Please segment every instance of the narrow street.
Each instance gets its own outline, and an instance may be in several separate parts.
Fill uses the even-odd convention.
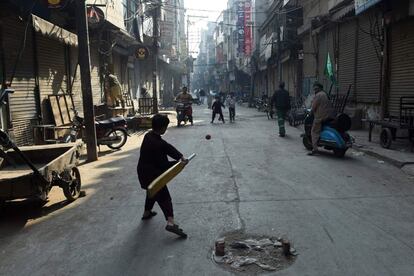
[[[25,203],[8,204],[0,220],[0,275],[231,275],[212,262],[211,255],[215,240],[228,231],[241,230],[251,234],[289,237],[299,254],[294,265],[274,275],[411,275],[414,270],[414,181],[397,168],[353,151],[347,153],[344,159],[335,158],[331,153],[316,157],[307,156],[300,138],[301,130],[288,127],[286,139],[276,136],[276,121],[268,121],[264,113],[238,106],[235,124],[210,123],[210,111],[203,107],[195,107],[195,125],[181,128],[171,127],[164,138],[186,154],[197,153],[197,157],[187,167],[169,186],[173,199],[177,223],[189,234],[188,240],[181,240],[164,230],[165,224],[161,211],[156,207],[158,215],[150,221],[141,222],[145,194],[138,186],[136,168],[142,136],[134,135],[122,151],[112,153],[102,146],[100,161],[80,166],[86,196],[69,205],[65,204],[63,195],[59,189],[52,193],[51,201],[40,212],[30,211],[31,206]],[[212,136],[211,140],[204,139],[207,134]]]

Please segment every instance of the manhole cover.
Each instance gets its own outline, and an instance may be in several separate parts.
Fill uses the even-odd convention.
[[[212,253],[212,257],[215,263],[216,263],[224,269],[248,275],[252,275],[269,272],[282,270],[293,264],[297,257],[297,253],[288,240],[284,238],[251,235],[235,232],[237,233],[230,233],[217,240]]]

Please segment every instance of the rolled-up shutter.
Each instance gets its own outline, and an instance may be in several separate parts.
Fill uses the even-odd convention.
[[[381,65],[379,53],[380,49],[378,43],[371,34],[373,29],[372,20],[370,20],[370,12],[366,12],[359,18],[358,37],[357,63],[356,82],[356,100],[360,103],[377,103],[380,101],[381,69]]]
[[[356,56],[355,52],[356,46],[356,35],[357,25],[355,20],[342,23],[339,28],[339,42],[338,71],[338,79],[339,93],[343,94],[347,92],[350,84],[352,86],[351,94],[355,89],[355,60]],[[350,95],[350,100],[352,97]]]
[[[50,107],[47,101],[49,95],[61,93],[67,93],[67,70],[65,62],[65,58],[66,54],[65,49],[65,44],[61,43],[57,40],[44,36],[39,33],[36,35],[37,43],[37,47],[39,70],[39,83],[42,100],[43,119],[45,124],[53,122],[53,118],[50,113]]]
[[[303,38],[303,50],[304,54],[303,65],[303,72],[304,78],[315,77],[316,73],[316,62],[315,58],[316,50],[314,46],[315,41],[315,37],[312,36],[312,40],[309,35],[308,35]]]
[[[327,55],[328,51],[327,46],[327,33],[323,32],[318,35],[319,36],[318,47],[318,74],[317,78],[321,83],[325,84],[326,80],[324,73],[326,62]]]
[[[388,105],[389,112],[391,116],[399,116],[399,107],[400,97],[407,96],[414,96],[414,31],[413,33],[414,20],[408,20],[403,22],[399,23],[392,27],[391,38],[391,77],[389,98]]]
[[[325,71],[328,54],[329,53],[334,71],[335,74],[335,53],[334,49],[335,45],[335,28],[330,28],[322,31],[319,36],[320,37],[319,42],[319,66],[318,64],[319,72],[318,77],[320,82],[324,85],[326,91],[331,87],[331,82],[325,75]]]
[[[71,85],[73,82],[73,86],[71,90],[76,108],[81,113],[83,112],[82,95],[81,85],[80,68],[78,64],[78,47],[71,47],[70,54],[70,67]],[[91,62],[91,82],[93,98],[93,102],[95,105],[103,102],[104,100],[102,93],[100,78],[99,52],[92,46],[90,50]]]
[[[12,86],[15,91],[10,97],[9,101],[10,105],[10,111],[12,127],[11,131],[14,137],[15,142],[19,145],[27,145],[32,143],[33,139],[31,123],[37,117],[35,97],[35,89],[36,85],[34,73],[34,63],[31,22],[26,29],[26,22],[22,22],[13,16],[2,18],[3,30],[3,42],[5,53],[5,69],[7,82],[9,82],[14,70],[21,46],[22,39],[26,37],[21,59],[17,64]]]

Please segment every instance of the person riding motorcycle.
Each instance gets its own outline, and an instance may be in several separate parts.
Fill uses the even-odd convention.
[[[182,92],[176,96],[175,101],[176,102],[186,104],[188,104],[188,109],[186,112],[187,115],[191,124],[192,126],[193,124],[193,117],[192,112],[193,114],[191,103],[192,105],[193,100],[192,96],[188,92],[188,91],[187,87],[183,87],[182,90]],[[178,115],[178,111],[177,109],[177,113]]]
[[[327,94],[323,89],[323,85],[318,82],[314,82],[313,89],[315,93],[315,96],[312,103],[312,107],[311,112],[314,116],[314,119],[311,132],[312,143],[313,149],[308,155],[318,155],[318,143],[320,138],[320,134],[322,130],[322,123],[328,119],[333,117],[333,109],[332,104]]]

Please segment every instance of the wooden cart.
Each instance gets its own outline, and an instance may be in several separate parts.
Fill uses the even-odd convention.
[[[74,143],[70,144],[61,144],[23,147],[18,148],[13,144],[8,145],[14,145],[5,148],[12,148],[6,151],[0,159],[0,203],[10,200],[34,198],[40,200],[40,202],[45,202],[52,187],[57,186],[63,189],[64,194],[69,201],[75,200],[79,197],[81,188],[81,180],[80,173],[77,166],[79,160],[81,143]]]
[[[383,120],[366,120],[369,124],[369,141],[372,142],[372,133],[375,125],[381,126],[380,143],[383,148],[391,148],[392,142],[399,138],[400,139],[408,139],[411,143],[411,150],[414,151],[414,97],[401,97],[399,105],[400,112],[399,117],[395,118],[391,117]],[[408,134],[408,136],[402,137],[397,136],[397,131],[405,130]]]

